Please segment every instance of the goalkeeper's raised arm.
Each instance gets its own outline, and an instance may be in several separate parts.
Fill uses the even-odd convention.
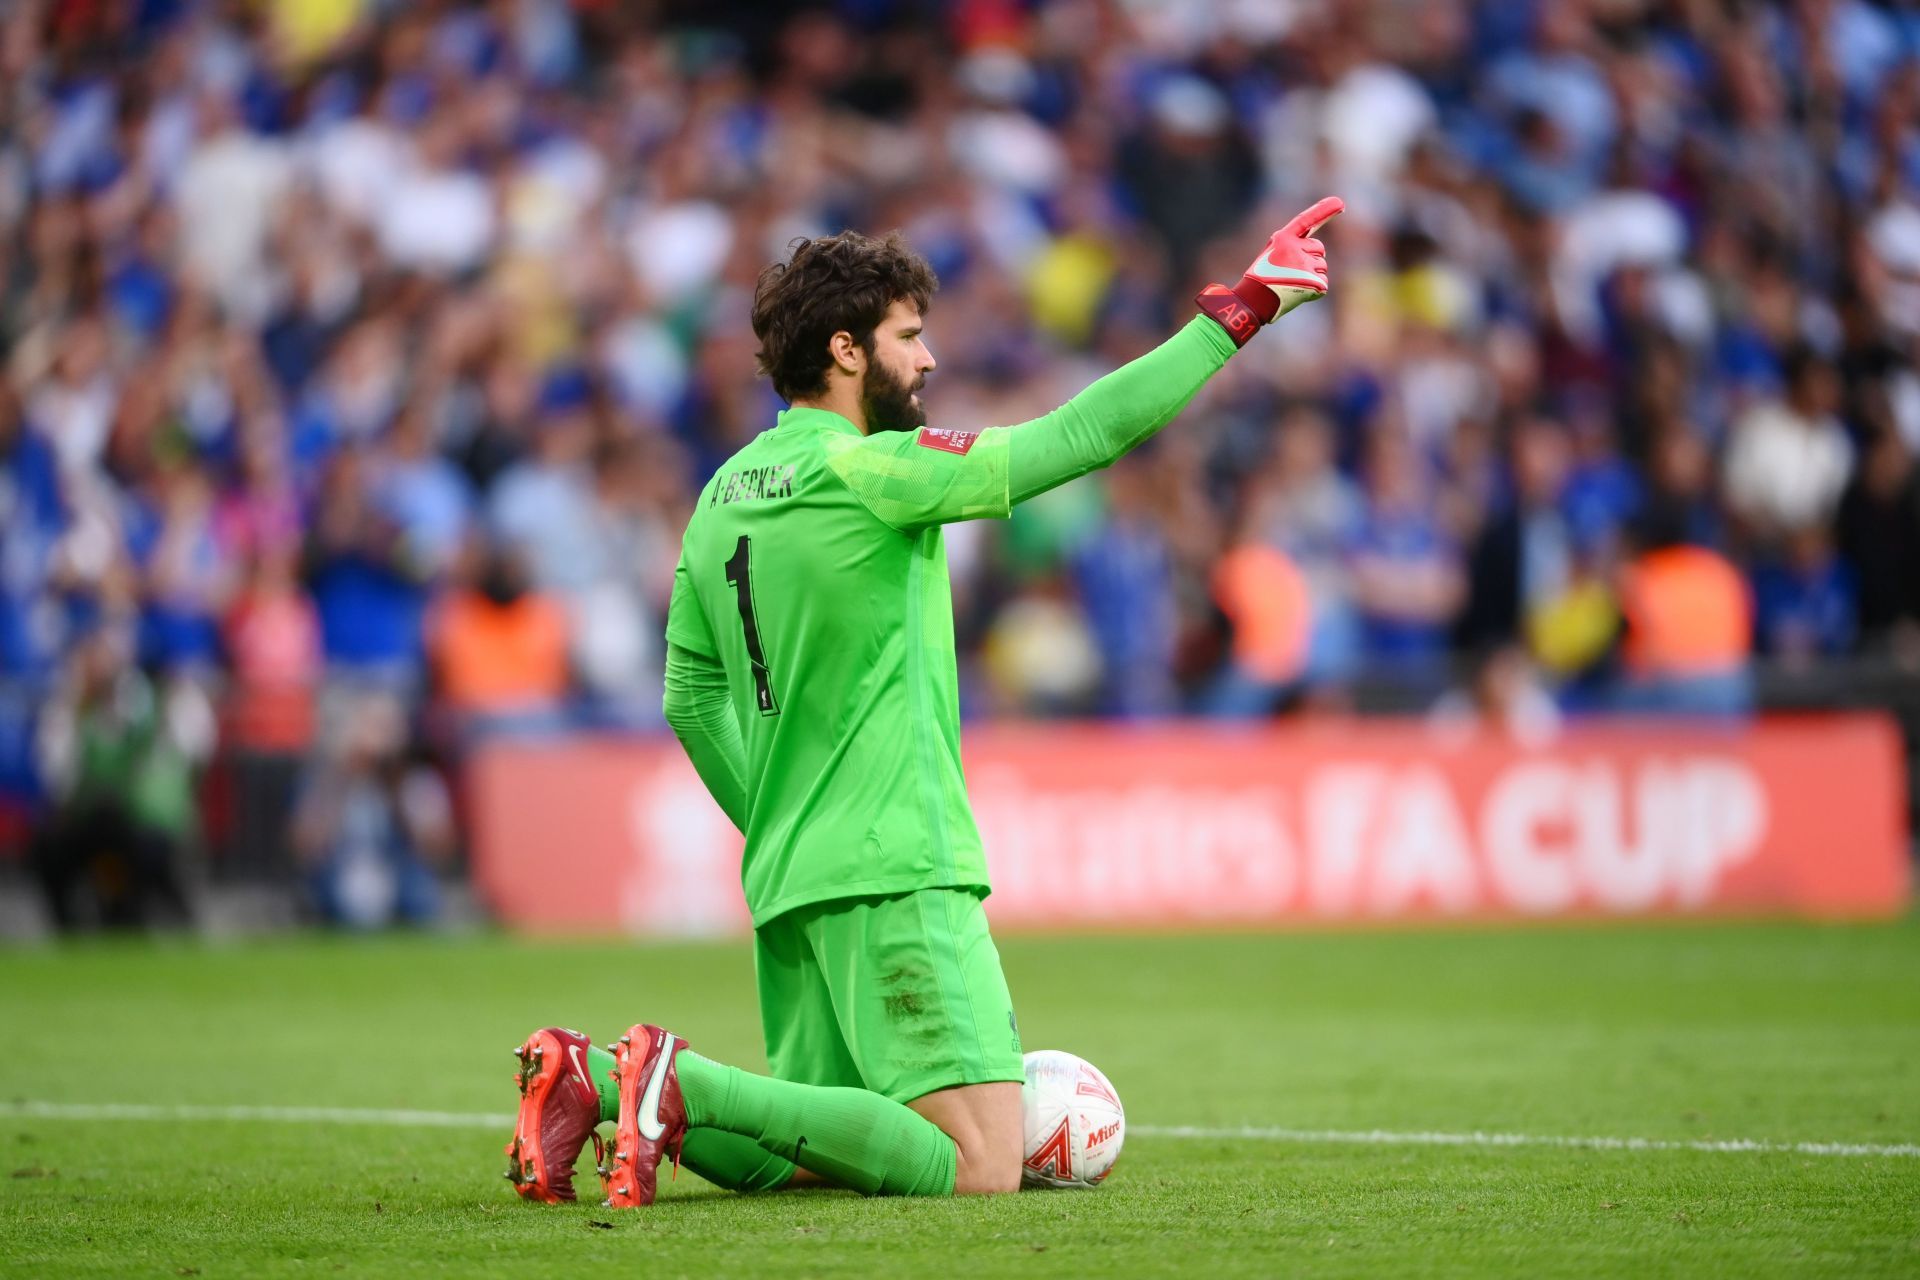
[[[1196,299],[1202,313],[1161,346],[1104,377],[1058,409],[1038,419],[1008,429],[1010,498],[1014,504],[1114,461],[1166,425],[1225,361],[1263,326],[1298,306],[1324,296],[1330,287],[1324,247],[1314,234],[1345,207],[1338,197],[1326,197],[1298,215],[1271,236],[1264,250],[1233,287],[1211,284]]]
[[[814,394],[793,396],[794,405],[830,410],[859,430],[828,441],[831,467],[882,521],[904,532],[936,524],[1005,515],[1012,505],[1110,464],[1170,422],[1215,372],[1265,325],[1301,304],[1325,296],[1329,286],[1325,249],[1314,233],[1345,207],[1337,197],[1326,197],[1279,228],[1235,285],[1210,285],[1196,297],[1201,314],[1162,345],[1102,378],[1058,409],[1026,423],[977,433],[930,429],[917,393],[936,364],[920,331],[927,302],[918,296],[892,300],[870,338],[863,341],[847,330],[826,341]],[[762,293],[792,308],[779,288]],[[769,369],[779,383],[782,369],[774,362]]]

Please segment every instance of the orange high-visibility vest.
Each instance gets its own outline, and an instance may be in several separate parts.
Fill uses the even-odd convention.
[[[1248,543],[1232,548],[1216,563],[1212,577],[1214,598],[1233,626],[1232,651],[1236,663],[1247,673],[1267,681],[1294,680],[1304,668],[1308,651],[1311,611],[1309,591],[1304,576],[1285,553],[1264,544]]]
[[[1749,590],[1740,572],[1724,557],[1705,547],[1679,546],[1647,553],[1628,566],[1623,575],[1622,606],[1627,623],[1625,655],[1629,668],[1640,675],[1703,675],[1735,670],[1746,660],[1751,648],[1753,610]]]
[[[443,600],[433,633],[433,657],[441,692],[451,705],[467,710],[504,710],[558,699],[565,694],[568,680],[567,624],[563,611],[555,601],[530,593],[505,608],[497,606],[474,593],[458,593]]]

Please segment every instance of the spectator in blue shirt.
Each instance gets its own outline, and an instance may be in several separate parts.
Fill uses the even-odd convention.
[[[1409,673],[1438,662],[1446,653],[1450,624],[1465,596],[1465,579],[1458,550],[1440,527],[1429,497],[1425,463],[1413,446],[1396,431],[1377,430],[1370,443],[1365,474],[1365,512],[1349,555],[1367,655],[1385,670]]]
[[[1171,677],[1177,632],[1172,553],[1154,511],[1154,479],[1149,462],[1124,458],[1108,472],[1106,516],[1072,555],[1071,573],[1103,663],[1099,707],[1106,714],[1127,718],[1165,714],[1174,708],[1177,696]]]
[[[308,585],[320,619],[323,647],[330,666],[410,688],[417,684],[422,656],[422,622],[427,600],[427,584],[411,570],[395,525],[377,515],[368,498],[364,459],[351,448],[336,455],[325,477],[308,551]]]
[[[43,593],[47,585],[50,557],[66,517],[54,453],[41,436],[26,429],[19,400],[10,383],[0,377],[0,528],[6,531],[0,539],[0,676],[29,676],[49,674],[57,655],[57,642],[44,625],[48,611]]]
[[[1755,638],[1757,651],[1795,665],[1806,665],[1820,658],[1845,654],[1853,649],[1858,632],[1857,590],[1853,571],[1836,553],[1831,538],[1823,527],[1811,526],[1791,536],[1779,556],[1760,563],[1751,574],[1755,605]]]

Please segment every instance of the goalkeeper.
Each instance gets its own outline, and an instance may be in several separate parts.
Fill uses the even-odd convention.
[[[1261,326],[1328,291],[1324,249],[1313,233],[1344,206],[1327,197],[1279,229],[1236,285],[1202,290],[1198,315],[1170,339],[1034,422],[976,433],[928,428],[917,392],[936,365],[922,332],[936,277],[896,233],[878,241],[851,232],[797,243],[790,261],[762,272],[751,312],[761,367],[790,408],[716,472],[699,496],[684,537],[667,623],[666,716],[715,800],[745,836],[742,882],[754,925],[757,980],[771,1078],[712,1062],[660,1027],[639,1023],[606,1050],[561,1027],[538,1030],[518,1050],[522,1100],[507,1171],[523,1198],[571,1200],[573,1160],[591,1137],[610,1205],[651,1204],[663,1155],[727,1189],[760,1190],[820,1181],[872,1194],[949,1195],[1017,1190],[1022,1163],[1022,1053],[1010,996],[985,919],[986,863],[962,779],[953,620],[942,524],[1009,514],[1012,506],[1114,461],[1162,428]],[[611,1152],[595,1129],[615,1123]]]

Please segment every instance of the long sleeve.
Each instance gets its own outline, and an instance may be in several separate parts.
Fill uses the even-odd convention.
[[[1163,344],[1092,384],[1058,409],[1031,421],[1006,429],[1010,499],[1015,504],[1112,463],[1170,422],[1235,351],[1234,343],[1215,321],[1201,314]]]
[[[1235,351],[1233,343],[1216,322],[1202,314],[1162,345],[1094,383],[1060,408],[1028,423],[976,433],[924,428],[916,432],[829,435],[825,440],[830,467],[879,520],[902,532],[976,518],[1005,518],[1014,504],[1111,463],[1168,423]]]
[[[670,641],[665,668],[664,714],[706,787],[734,825],[744,833],[746,825],[746,762],[743,736],[731,701],[725,671],[718,661]]]

